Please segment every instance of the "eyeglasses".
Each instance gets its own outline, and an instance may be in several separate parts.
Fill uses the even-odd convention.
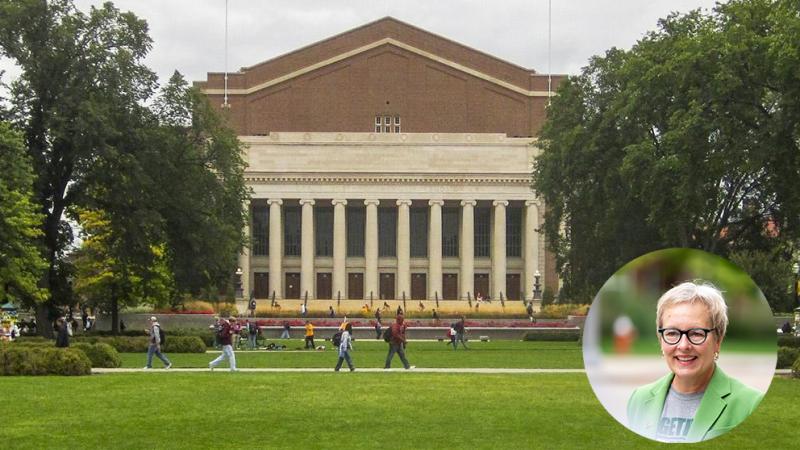
[[[683,335],[686,335],[689,342],[694,345],[699,345],[705,342],[709,333],[717,330],[714,328],[710,329],[700,328],[692,328],[688,330],[682,330],[675,328],[659,328],[658,332],[661,336],[664,342],[669,345],[675,345],[679,343]]]

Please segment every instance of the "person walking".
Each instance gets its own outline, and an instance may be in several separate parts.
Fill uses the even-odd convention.
[[[247,324],[247,329],[249,344],[249,348],[252,350],[257,349],[257,339],[259,328],[255,321],[251,322],[248,319]]]
[[[230,323],[227,319],[221,319],[220,324],[220,329],[218,338],[220,343],[222,346],[222,353],[215,359],[209,363],[209,369],[213,371],[216,366],[223,360],[227,358],[229,360],[230,368],[230,372],[237,372],[235,354],[232,345],[232,327]]]
[[[453,327],[456,333],[455,339],[453,342],[453,349],[456,350],[460,341],[464,349],[469,349],[466,345],[465,332],[466,334],[465,325],[465,317],[461,316],[460,320],[455,323]]]
[[[150,327],[148,331],[149,335],[149,342],[146,365],[143,370],[148,370],[152,368],[152,361],[154,353],[164,364],[166,369],[170,369],[173,365],[166,356],[162,354],[161,349],[162,340],[161,339],[161,327],[154,315],[150,319]]]
[[[405,354],[405,346],[407,342],[406,337],[406,332],[407,326],[404,322],[404,316],[400,314],[396,316],[395,323],[390,326],[390,331],[391,335],[389,341],[389,349],[385,363],[384,369],[389,369],[395,353],[397,353],[405,369],[407,370],[415,368],[415,366],[411,366],[408,361]]]
[[[379,340],[381,337],[382,328],[382,324],[380,320],[376,320],[374,326],[376,334],[376,340]]]
[[[283,339],[290,339],[290,333],[291,327],[289,321],[284,321],[283,327],[283,331],[280,338]]]
[[[305,326],[305,349],[311,348],[312,350],[315,349],[314,338],[314,326],[311,322],[307,320]]]
[[[340,369],[343,361],[346,361],[351,372],[355,370],[350,354],[350,351],[353,349],[352,344],[352,324],[348,323],[341,335],[341,339],[338,351],[339,351],[339,355],[335,370],[337,373]]]
[[[69,335],[68,326],[65,317],[59,317],[56,322],[57,335],[55,343],[55,347],[64,348],[69,347]]]

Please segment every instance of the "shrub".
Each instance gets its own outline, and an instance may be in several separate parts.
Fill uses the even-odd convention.
[[[94,344],[86,343],[76,343],[73,347],[84,352],[91,361],[92,367],[109,368],[114,368],[121,367],[122,363],[120,356],[116,349],[110,345],[105,343],[98,343]]]
[[[543,306],[541,310],[536,315],[537,318],[543,318],[554,319],[565,318],[569,315],[585,315],[588,313],[589,305],[583,304],[550,304],[552,305]]]
[[[203,339],[197,336],[169,336],[163,350],[164,352],[181,353],[205,353],[207,346]]]
[[[800,358],[797,358],[792,365],[791,370],[792,368],[792,376],[795,378],[800,378]]]
[[[778,347],[785,347],[800,348],[800,336],[782,335],[778,337]]]
[[[73,342],[77,343],[79,342],[95,344],[96,343],[104,343],[110,345],[119,353],[140,353],[147,352],[149,345],[149,337],[132,337],[120,336],[118,337],[82,337],[74,338]],[[204,353],[206,350],[206,344],[200,337],[194,336],[175,336],[167,334],[166,343],[162,349],[164,352],[185,353]]]
[[[579,341],[581,337],[581,329],[568,328],[561,330],[544,330],[528,331],[524,336],[523,341]]]
[[[239,311],[234,303],[220,303],[217,313],[222,317],[236,317],[239,315]]]
[[[91,374],[91,362],[84,352],[78,349],[66,348],[48,348],[37,346],[18,346],[0,346],[0,374],[5,375],[85,375]]]

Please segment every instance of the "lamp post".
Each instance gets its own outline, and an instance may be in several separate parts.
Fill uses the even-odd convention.
[[[243,295],[242,280],[243,271],[241,267],[237,267],[235,274],[235,296],[237,300],[243,299]]]
[[[793,291],[794,299],[794,303],[793,303],[796,307],[800,307],[800,304],[798,304],[798,280],[800,277],[800,265],[796,261],[792,267],[794,278]]]
[[[534,283],[533,300],[541,300],[542,298],[541,282],[540,281],[541,275],[539,271],[537,270],[534,274]]]

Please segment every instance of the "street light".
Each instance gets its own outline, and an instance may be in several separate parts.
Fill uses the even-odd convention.
[[[243,292],[242,279],[243,271],[241,267],[237,267],[235,274],[236,278],[235,279],[235,293],[236,299],[243,299]]]
[[[540,280],[541,276],[540,272],[537,269],[534,275],[534,286],[533,299],[536,300],[541,300],[542,297],[541,284]]]
[[[794,302],[793,304],[799,307],[798,302],[798,278],[800,278],[800,265],[796,261],[792,266],[794,277],[793,291],[794,297]]]

